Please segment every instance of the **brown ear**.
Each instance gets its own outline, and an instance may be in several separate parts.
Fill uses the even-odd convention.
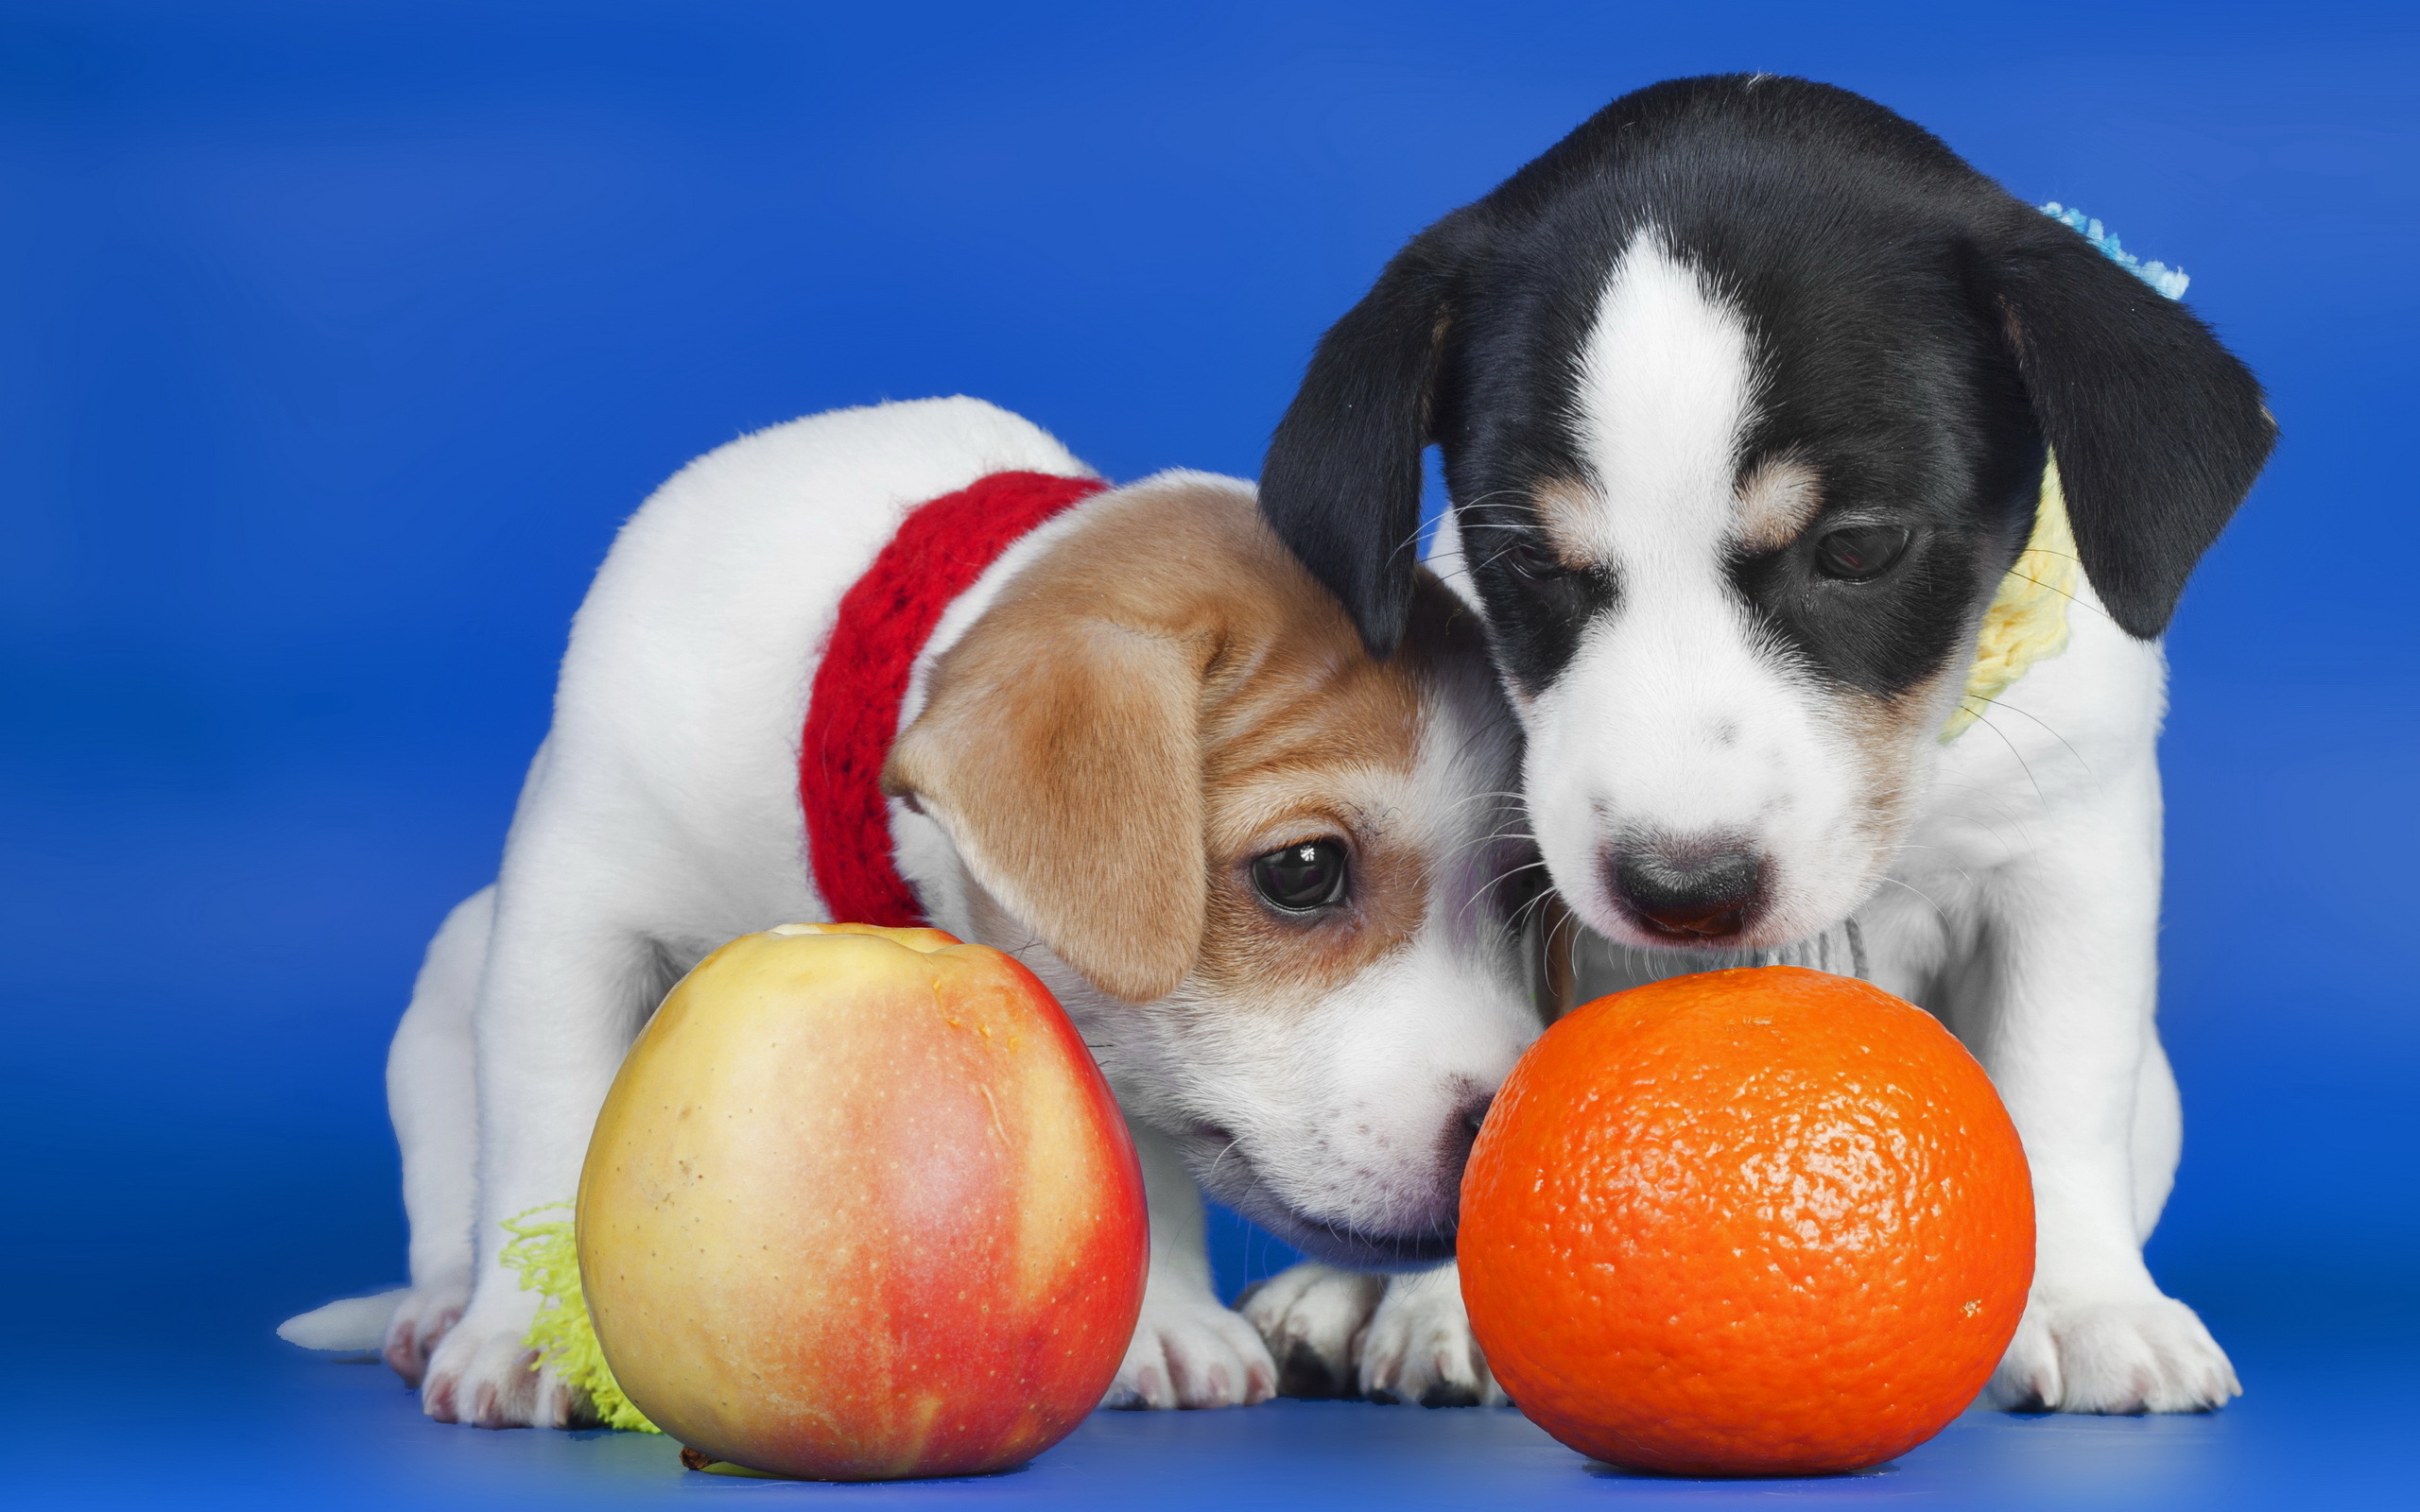
[[[1105,992],[1132,1003],[1166,997],[1193,967],[1207,919],[1199,717],[1203,673],[1213,649],[1205,639],[1150,633],[1081,614],[994,612],[979,621],[938,665],[927,706],[894,744],[882,777],[886,793],[910,799],[949,833],[977,881],[1066,962]]]

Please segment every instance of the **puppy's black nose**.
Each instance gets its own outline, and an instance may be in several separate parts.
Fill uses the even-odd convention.
[[[1461,1164],[1467,1158],[1493,1101],[1493,1092],[1468,1089],[1460,1095],[1456,1103],[1447,1109],[1446,1121],[1438,1135],[1440,1151],[1453,1179],[1458,1182]]]
[[[1760,893],[1763,866],[1757,852],[1735,836],[1640,836],[1623,841],[1611,866],[1615,892],[1648,930],[1685,944],[1713,944],[1739,934]]]
[[[1461,1108],[1458,1122],[1457,1132],[1463,1143],[1474,1142],[1483,1125],[1494,1099],[1493,1092],[1474,1095]]]

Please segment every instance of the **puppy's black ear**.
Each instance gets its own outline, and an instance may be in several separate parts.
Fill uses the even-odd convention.
[[[1455,279],[1477,245],[1474,219],[1466,210],[1447,217],[1413,240],[1389,263],[1370,293],[1322,335],[1296,397],[1276,428],[1265,460],[1259,492],[1261,509],[1276,534],[1345,607],[1373,656],[1391,656],[1403,634],[1417,558],[1424,450],[1430,439],[1435,382]]]
[[[2276,434],[2257,382],[2195,315],[2111,261],[2072,230],[2046,219],[2000,255],[1996,283],[2001,310],[2036,420],[2057,460],[2083,569],[2113,618],[2129,634],[2148,641],[2165,632],[2187,576],[2243,499],[2269,455]]]

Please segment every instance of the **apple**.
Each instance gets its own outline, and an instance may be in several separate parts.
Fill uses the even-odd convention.
[[[1063,1438],[1102,1398],[1125,1351],[1139,1311],[1149,1248],[1139,1164],[1119,1108],[1078,1033],[1046,988],[1011,956],[933,930],[787,924],[723,945],[673,989],[626,1057],[596,1124],[579,1184],[578,1235],[582,1282],[600,1346],[621,1387],[647,1417],[702,1457],[781,1476],[845,1481],[975,1474],[1019,1465]]]

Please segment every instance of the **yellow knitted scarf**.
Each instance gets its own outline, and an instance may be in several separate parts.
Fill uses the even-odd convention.
[[[572,1203],[557,1203],[522,1213],[501,1225],[511,1237],[500,1253],[501,1263],[518,1273],[523,1289],[538,1292],[544,1301],[525,1341],[538,1353],[530,1368],[551,1366],[567,1384],[586,1395],[603,1425],[616,1430],[661,1433],[621,1391],[599,1347],[585,1301],[579,1265],[575,1224],[570,1216],[540,1222],[539,1214],[571,1209]]]
[[[1976,651],[1960,700],[1939,737],[1944,744],[1957,739],[1981,716],[1990,703],[2018,680],[2037,662],[2060,655],[2068,643],[2067,609],[2081,581],[2081,569],[2055,457],[2046,459],[2032,531],[2025,550],[2001,582],[1983,617]]]

